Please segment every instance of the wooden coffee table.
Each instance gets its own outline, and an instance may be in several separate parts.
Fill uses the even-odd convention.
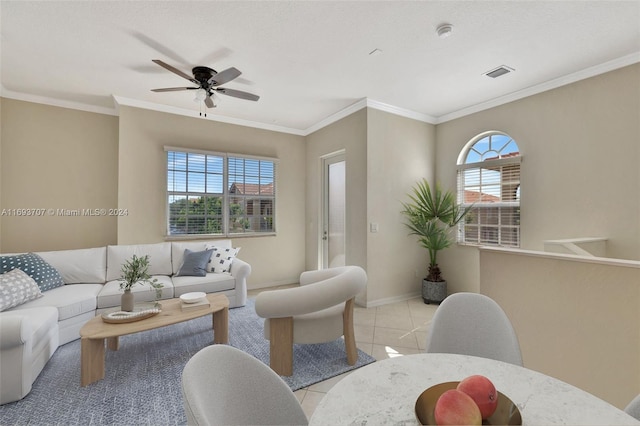
[[[120,336],[163,327],[212,314],[214,338],[214,343],[228,344],[228,312],[229,302],[227,296],[220,294],[206,294],[211,306],[182,311],[180,298],[161,300],[162,308],[159,314],[145,319],[133,322],[116,324],[104,322],[100,315],[88,321],[80,330],[81,342],[81,387],[105,378],[105,339],[110,350],[118,350]]]

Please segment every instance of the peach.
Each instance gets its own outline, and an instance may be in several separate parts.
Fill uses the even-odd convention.
[[[451,389],[444,392],[437,400],[434,411],[434,417],[437,425],[482,425],[482,419],[480,411],[478,407],[471,397],[464,393],[455,389]]]
[[[471,397],[479,408],[483,420],[486,419],[494,413],[497,407],[498,401],[498,397],[496,389],[492,382],[487,377],[480,375],[474,375],[466,378],[459,383],[456,390],[463,392]]]

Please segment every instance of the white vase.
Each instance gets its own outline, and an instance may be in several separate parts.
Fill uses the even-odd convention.
[[[124,311],[128,312],[132,312],[134,307],[134,296],[130,289],[126,289],[122,295],[121,298],[121,310]]]

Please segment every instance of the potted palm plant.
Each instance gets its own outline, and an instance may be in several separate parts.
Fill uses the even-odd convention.
[[[121,298],[121,310],[129,312],[133,311],[134,305],[134,298],[131,290],[132,286],[139,282],[141,284],[146,283],[156,290],[156,299],[160,298],[163,284],[158,282],[157,278],[152,278],[148,272],[149,264],[149,255],[139,257],[134,254],[131,259],[126,261],[122,266],[121,271],[120,284],[120,288],[125,291]]]
[[[440,303],[446,296],[446,281],[442,277],[437,261],[438,252],[450,246],[453,241],[452,230],[468,213],[473,206],[463,207],[457,204],[455,196],[451,191],[443,191],[437,184],[433,192],[425,178],[416,184],[408,195],[410,202],[402,203],[403,207],[402,213],[406,219],[406,225],[410,231],[410,235],[417,235],[421,245],[428,250],[429,257],[428,274],[423,280],[422,287],[422,296],[425,303]]]

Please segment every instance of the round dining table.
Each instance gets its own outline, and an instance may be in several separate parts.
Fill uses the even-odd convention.
[[[499,391],[511,400],[520,410],[523,425],[640,425],[639,421],[618,408],[591,394],[567,383],[541,373],[519,366],[490,359],[463,355],[449,354],[424,353],[396,357],[376,362],[356,370],[334,385],[319,403],[310,419],[310,425],[420,425],[415,413],[415,403],[423,391],[432,386],[443,382],[460,381],[469,376],[479,374],[488,377]]]

